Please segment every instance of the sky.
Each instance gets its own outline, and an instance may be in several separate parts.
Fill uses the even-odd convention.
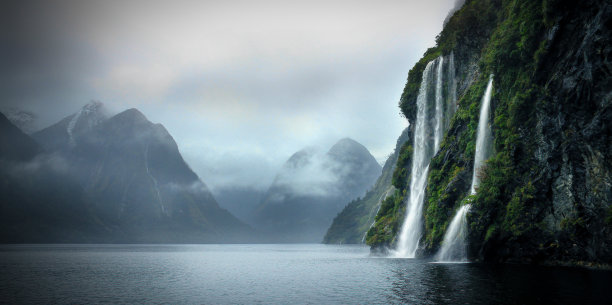
[[[46,127],[73,113],[91,100],[100,100],[114,113],[136,107],[155,123],[162,123],[175,139],[183,156],[192,168],[212,190],[236,187],[267,188],[283,163],[295,152],[307,146],[314,146],[326,150],[341,138],[349,137],[365,145],[381,164],[392,151],[397,138],[408,123],[401,115],[397,105],[410,68],[434,42],[455,0],[406,1],[184,1],[87,1],[2,1],[0,15],[0,110],[19,109],[35,114],[35,129]]]

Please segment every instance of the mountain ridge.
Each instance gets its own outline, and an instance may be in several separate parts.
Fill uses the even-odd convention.
[[[255,212],[253,223],[261,229],[271,235],[272,241],[287,242],[320,242],[334,215],[343,208],[350,199],[363,195],[380,173],[380,166],[363,145],[349,138],[344,138],[335,143],[324,155],[311,148],[303,149],[295,153],[289,158],[275,178]]]
[[[113,232],[108,237],[115,242],[232,242],[251,240],[255,238],[251,228],[237,219],[226,210],[219,206],[208,188],[192,170],[182,157],[175,141],[163,125],[150,122],[143,113],[135,108],[131,108],[109,117],[100,102],[94,102],[86,105],[77,112],[32,135],[49,151],[69,161],[69,174],[77,180],[89,199],[95,216]]]

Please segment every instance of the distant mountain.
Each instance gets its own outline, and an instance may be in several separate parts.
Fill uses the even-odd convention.
[[[92,213],[92,207],[80,186],[65,171],[65,160],[57,156],[44,154],[42,148],[32,139],[11,123],[4,115],[0,115],[0,243],[73,242],[83,242],[102,241],[98,238],[104,235],[106,228],[99,223]]]
[[[22,132],[19,128],[12,124],[4,114],[0,113],[0,159],[14,161],[27,161],[33,159],[36,155],[40,154],[43,150],[34,140]]]
[[[395,169],[402,145],[411,138],[411,133],[410,127],[406,127],[398,139],[394,152],[388,158],[383,166],[382,173],[375,183],[373,188],[367,192],[365,196],[352,201],[335,217],[324,238],[323,242],[330,244],[354,244],[365,243],[364,237],[368,230],[373,225],[374,220],[382,201],[394,192],[395,188],[392,184],[393,173]]]
[[[226,209],[240,220],[249,224],[253,223],[252,218],[254,210],[258,207],[266,192],[266,190],[261,190],[256,188],[244,186],[246,187],[226,187],[213,190],[213,195],[221,207]]]
[[[311,148],[304,149],[291,156],[278,174],[256,211],[253,219],[256,225],[270,236],[272,242],[320,242],[335,215],[351,200],[363,195],[380,174],[381,168],[374,158],[364,146],[351,139],[345,138],[336,143],[327,153],[321,154]]]
[[[50,151],[69,150],[76,146],[77,140],[91,131],[96,126],[108,118],[108,114],[103,104],[97,101],[92,101],[84,106],[76,113],[66,117],[59,122],[51,126],[32,134],[32,137],[46,149]]]
[[[227,211],[219,206],[206,186],[184,161],[173,138],[161,124],[153,124],[137,109],[129,109],[107,119],[101,103],[93,103],[85,106],[80,111],[33,135],[43,146],[69,160],[71,173],[78,181],[92,201],[95,214],[101,221],[115,231],[114,240],[120,242],[224,242],[245,241],[251,230]]]
[[[35,129],[35,122],[37,117],[34,113],[24,110],[16,108],[9,108],[7,109],[2,109],[3,113],[8,120],[22,131],[27,134],[32,133]]]

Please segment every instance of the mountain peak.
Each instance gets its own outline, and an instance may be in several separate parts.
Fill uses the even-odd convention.
[[[352,139],[347,137],[340,140],[329,149],[328,155],[337,156],[354,155],[358,155],[364,157],[364,158],[371,157],[369,150],[363,145],[356,141]]]
[[[114,118],[122,120],[130,120],[136,122],[148,122],[148,120],[144,114],[137,109],[135,108],[130,108],[114,116]]]
[[[10,122],[8,118],[4,114],[0,113],[0,159],[25,161],[30,159],[41,152],[42,150],[30,137],[23,133],[20,129]]]
[[[93,100],[88,103],[84,105],[81,109],[82,112],[86,114],[89,114],[95,112],[99,112],[103,110],[104,106],[105,105],[101,102],[96,100]]]

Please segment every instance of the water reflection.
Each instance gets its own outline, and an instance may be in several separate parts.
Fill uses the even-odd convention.
[[[0,304],[108,303],[229,304],[388,304],[398,303],[419,304],[612,304],[612,272],[572,268],[553,268],[519,265],[456,264],[442,264],[416,259],[370,258],[368,248],[360,246],[290,245],[58,245],[0,246]]]
[[[463,264],[441,264],[412,259],[389,259],[391,274],[388,279],[391,283],[390,293],[386,295],[388,303],[431,304],[607,304],[611,301],[609,288],[612,281],[612,275],[609,271],[589,270],[580,268],[519,265]]]

